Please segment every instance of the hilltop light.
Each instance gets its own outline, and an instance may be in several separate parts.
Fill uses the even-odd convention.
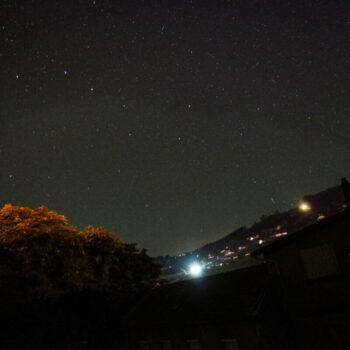
[[[303,202],[299,205],[299,208],[300,210],[305,212],[310,210],[311,208],[307,203]]]
[[[202,270],[202,266],[196,263],[194,264],[192,264],[189,268],[189,272],[192,276],[197,277],[201,274]]]

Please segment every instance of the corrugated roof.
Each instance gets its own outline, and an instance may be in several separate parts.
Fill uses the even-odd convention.
[[[267,266],[264,264],[222,274],[178,282],[157,287],[150,291],[134,308],[123,321],[126,328],[142,328],[175,325],[193,325],[242,320],[254,317],[257,313],[271,281]]]

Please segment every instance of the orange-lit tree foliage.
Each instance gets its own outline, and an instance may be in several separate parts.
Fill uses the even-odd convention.
[[[128,244],[124,243],[112,234],[108,232],[102,227],[96,228],[88,225],[82,233],[86,254],[89,260],[89,265],[95,278],[92,280],[99,285],[92,285],[93,288],[111,289],[125,295],[134,294],[138,290],[140,281],[147,281],[160,275],[160,266],[154,263],[152,258],[147,255],[145,250],[138,251],[135,244]]]
[[[11,296],[17,300],[30,300],[86,290],[114,293],[121,296],[136,292],[143,281],[159,276],[160,269],[147,254],[144,250],[138,251],[134,244],[125,244],[114,235],[101,228],[88,227],[80,233],[74,226],[69,225],[65,217],[43,207],[34,209],[6,204],[0,211],[0,282],[3,287],[1,293]]]

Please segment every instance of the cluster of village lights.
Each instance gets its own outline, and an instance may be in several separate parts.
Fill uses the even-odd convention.
[[[195,277],[199,277],[202,273],[203,267],[201,264],[197,263],[194,263],[189,266],[188,272],[191,276]],[[311,208],[309,204],[305,202],[301,202],[298,209],[304,212],[311,210]]]

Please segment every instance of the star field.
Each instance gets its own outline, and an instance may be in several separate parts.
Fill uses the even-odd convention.
[[[4,0],[0,10],[0,127],[0,202],[34,207],[44,205],[67,216],[70,223],[80,228],[88,225],[103,226],[126,242],[137,242],[139,247],[146,247],[151,255],[179,253],[197,248],[206,243],[220,238],[242,225],[249,225],[262,215],[294,206],[303,195],[316,192],[339,183],[341,177],[350,175],[350,106],[349,85],[350,37],[349,4],[344,1],[281,2],[232,0],[125,1],[89,0],[40,2]]]

